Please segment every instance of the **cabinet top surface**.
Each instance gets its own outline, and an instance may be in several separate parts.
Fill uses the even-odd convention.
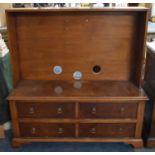
[[[43,101],[48,100],[50,101],[54,100],[63,101],[67,100],[68,101],[77,101],[75,100],[86,101],[88,100],[93,101],[106,101],[111,100],[109,101],[115,100],[113,101],[128,100],[147,100],[147,98],[145,94],[142,90],[137,88],[135,85],[130,82],[126,81],[60,81],[56,80],[58,81],[23,81],[19,82],[17,86],[12,92],[8,98],[10,100],[45,100]]]
[[[141,7],[120,7],[104,8],[50,8],[44,7],[46,8],[20,8],[6,9],[6,12],[56,12],[54,11],[58,12],[60,11],[61,13],[61,11],[63,12],[76,11],[74,12],[87,11],[85,12],[89,11],[87,12],[92,11],[147,11],[148,9],[149,8]]]

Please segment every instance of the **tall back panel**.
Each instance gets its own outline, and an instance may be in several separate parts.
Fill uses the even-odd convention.
[[[14,46],[11,50],[13,61],[13,67],[16,72],[14,72],[14,80],[15,84],[19,80],[73,80],[73,73],[76,71],[81,71],[82,75],[82,80],[126,80],[128,81],[137,78],[137,83],[139,83],[141,74],[142,62],[139,61],[144,54],[145,26],[142,27],[140,23],[146,23],[146,19],[147,11],[145,10],[138,11],[134,10],[126,11],[119,10],[115,11],[110,9],[105,11],[104,9],[99,10],[92,9],[93,11],[79,10],[81,11],[63,11],[43,11],[39,12],[34,10],[28,11],[18,11],[20,12],[8,11],[7,13],[9,29],[10,44]],[[58,75],[53,72],[54,66],[62,66],[62,73]],[[100,72],[95,73],[93,69],[95,65],[100,67]],[[135,46],[140,43],[139,47]]]

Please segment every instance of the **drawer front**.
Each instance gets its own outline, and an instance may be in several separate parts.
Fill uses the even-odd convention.
[[[42,103],[30,103],[26,102],[22,103],[23,102],[17,102],[17,106],[18,116],[21,118],[27,117],[34,118],[74,118],[75,116],[75,107],[74,103]]]
[[[79,117],[82,118],[136,118],[137,114],[137,112],[138,104],[136,103],[81,103],[79,107]]]
[[[53,124],[47,123],[20,123],[20,133],[22,137],[75,137],[75,126],[74,124],[66,123],[67,124],[63,123],[51,123]]]
[[[94,124],[89,123],[87,124],[80,124],[79,136],[82,137],[107,137],[105,138],[116,137],[120,138],[123,137],[134,137],[135,129],[135,124],[115,124],[117,123],[113,124],[102,124],[92,123]]]

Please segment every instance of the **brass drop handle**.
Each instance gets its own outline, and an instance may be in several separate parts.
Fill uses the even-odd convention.
[[[96,128],[92,128],[90,131],[91,134],[95,134],[96,132]]]
[[[58,128],[58,134],[62,134],[64,130],[62,129],[64,128]]]
[[[120,112],[123,113],[125,112],[125,108],[123,107],[121,107]]]
[[[32,127],[31,132],[33,134],[37,133],[36,132],[36,128]]]
[[[34,107],[30,107],[29,109],[29,113],[32,114],[36,113],[35,112]]]
[[[57,110],[58,115],[59,114],[62,114],[63,112],[62,108],[60,106]]]
[[[92,114],[96,114],[96,110],[97,112],[96,107],[93,107],[91,112]]]
[[[122,126],[121,128],[120,126],[119,131],[122,132],[123,130]]]

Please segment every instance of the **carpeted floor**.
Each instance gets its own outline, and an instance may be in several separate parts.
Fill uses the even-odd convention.
[[[10,140],[11,142],[11,133],[10,131],[6,133],[6,138],[2,140],[0,140],[0,152],[131,152],[135,150],[129,145],[121,143],[52,143],[34,143],[23,145],[23,147],[16,149],[11,147]]]

